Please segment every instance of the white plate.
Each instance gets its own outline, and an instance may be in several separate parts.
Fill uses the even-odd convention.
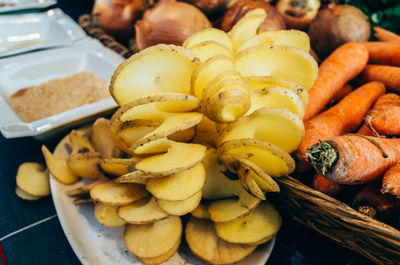
[[[0,130],[5,138],[12,138],[30,136],[34,136],[40,140],[47,138],[56,132],[63,129],[67,126],[74,126],[92,119],[96,115],[103,114],[110,111],[117,106],[112,98],[106,99],[61,113],[44,119],[29,123],[22,122],[5,100],[17,91],[23,88],[43,83],[51,79],[65,77],[86,70],[92,71],[95,75],[109,81],[117,66],[125,59],[113,51],[103,46],[99,41],[90,38],[86,38],[69,47],[46,50],[12,57],[0,60]]]
[[[8,12],[20,10],[31,9],[39,9],[48,7],[57,3],[57,1],[55,0],[0,0],[0,13],[4,12]]]
[[[73,250],[83,265],[137,265],[142,264],[136,257],[129,252],[125,246],[123,238],[123,228],[109,228],[99,224],[94,215],[94,210],[93,205],[83,205],[76,207],[72,202],[71,198],[66,195],[66,191],[78,186],[82,185],[82,182],[71,185],[64,185],[57,181],[51,175],[50,180],[53,201],[63,230]],[[250,255],[235,265],[261,265],[265,264],[269,257],[275,242],[275,237],[274,239],[260,246]],[[195,258],[188,248],[181,246],[176,254],[164,264],[173,265],[188,265],[192,264],[201,265],[205,265],[205,263]],[[67,156],[67,152],[65,149],[66,138],[57,146],[55,152],[57,156]]]
[[[54,9],[41,13],[36,13],[9,15],[0,15],[0,57],[8,56],[29,51],[40,49],[64,46],[69,45],[74,42],[85,37],[86,35],[82,28],[69,17],[63,13],[60,9]]]

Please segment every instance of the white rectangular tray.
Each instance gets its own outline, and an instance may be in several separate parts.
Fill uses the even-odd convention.
[[[39,9],[48,7],[57,3],[57,1],[55,0],[1,0],[0,3],[0,13],[7,12],[22,10],[31,9]]]

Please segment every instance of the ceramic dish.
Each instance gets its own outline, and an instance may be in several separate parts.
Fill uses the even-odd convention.
[[[94,208],[93,204],[76,206],[72,203],[72,199],[66,195],[66,191],[82,185],[82,181],[73,185],[65,185],[60,183],[51,176],[50,182],[53,201],[63,230],[69,242],[75,253],[83,265],[143,265],[138,259],[127,250],[123,238],[123,227],[115,228],[105,227],[98,222],[94,215]],[[264,265],[268,259],[275,243],[275,238],[267,243],[260,245],[254,252],[236,265]],[[207,265],[205,263],[196,258],[184,244],[182,244],[176,254],[163,264],[168,265]],[[68,138],[64,138],[58,145],[55,150],[55,155],[61,157],[69,156],[65,147]]]
[[[56,4],[58,2],[55,0],[0,0],[0,13],[7,12],[22,10],[31,9],[39,9],[48,7]]]
[[[82,28],[69,17],[63,13],[60,9],[52,9],[48,11],[41,13],[17,14],[13,15],[0,15],[0,57],[3,57],[25,52],[35,50],[63,46],[72,44],[72,43],[85,37],[86,35]]]
[[[8,58],[0,60],[0,130],[5,138],[12,138],[30,136],[35,136],[38,140],[43,140],[51,136],[55,133],[68,127],[77,125],[90,120],[99,115],[103,115],[107,112],[111,112],[117,105],[112,98],[103,100],[86,105],[40,120],[29,123],[22,122],[7,102],[7,98],[20,89],[31,86],[40,84],[52,79],[65,77],[86,70],[92,71],[97,76],[109,81],[114,71],[120,63],[124,60],[120,55],[105,47],[99,41],[89,38],[79,41],[70,47],[46,50]]]

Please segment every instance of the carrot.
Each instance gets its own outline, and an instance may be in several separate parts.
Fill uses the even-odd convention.
[[[362,73],[360,77],[361,82],[379,81],[383,83],[389,89],[394,91],[395,92],[400,93],[400,67],[389,66],[383,65],[367,65]]]
[[[396,165],[387,170],[383,178],[382,183],[382,193],[388,193],[395,196],[400,197],[400,163],[397,163]]]
[[[313,87],[309,91],[309,101],[304,118],[305,121],[313,117],[323,110],[324,107],[330,102],[332,98],[343,85],[358,75],[364,68],[368,60],[368,51],[365,46],[360,43],[350,42],[339,47],[329,56],[322,62],[319,68],[319,75]]]
[[[385,171],[397,163],[400,159],[400,139],[391,139],[368,136],[356,135],[343,135],[330,138],[315,144],[307,150],[307,159],[313,164],[314,168],[326,178],[340,184],[347,184],[351,185],[358,184],[362,184],[374,181],[382,177]]]
[[[356,89],[348,95],[337,104],[326,111],[311,119],[305,122],[305,135],[302,142],[297,149],[296,154],[299,162],[307,163],[305,160],[307,148],[321,140],[334,136],[343,135],[341,134],[352,132],[358,128],[373,104],[377,99],[385,93],[385,88],[383,84],[379,82],[370,82]]]
[[[400,66],[400,43],[392,42],[363,42],[363,43],[366,47],[368,49],[369,55],[369,59],[368,63],[373,64],[389,65],[396,66]]]
[[[388,42],[396,42],[400,43],[400,36],[392,32],[382,28],[378,27],[373,27],[375,34],[374,34],[377,39],[381,41]]]
[[[331,196],[335,196],[339,194],[344,188],[344,185],[339,184],[333,181],[327,179],[319,173],[315,173],[313,180],[313,185],[314,189]]]
[[[353,91],[353,89],[352,85],[348,84],[345,84],[343,87],[338,90],[335,94],[332,99],[333,102],[338,102],[344,98],[346,96]]]

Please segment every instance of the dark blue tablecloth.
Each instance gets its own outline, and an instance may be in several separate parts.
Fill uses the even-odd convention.
[[[30,138],[6,139],[0,136],[0,258],[4,263],[3,256],[8,265],[76,265],[80,263],[66,239],[59,222],[50,196],[37,201],[25,201],[17,197],[14,192],[16,187],[15,178],[18,167],[21,163],[29,161],[38,162],[44,162],[40,150],[42,143]],[[311,230],[295,223],[288,217],[283,214],[283,225],[277,237],[276,244],[268,261],[267,265],[354,265],[366,265],[372,264],[358,254],[341,247]],[[91,11],[93,1],[65,0],[59,0],[58,6],[76,21],[80,15]],[[61,136],[45,143],[52,151]]]

